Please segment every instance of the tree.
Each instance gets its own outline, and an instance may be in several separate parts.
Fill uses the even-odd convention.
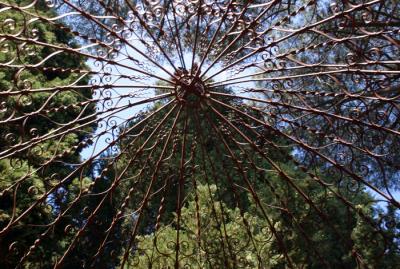
[[[381,219],[377,217],[376,203],[363,187],[352,186],[353,182],[350,178],[332,174],[315,168],[317,177],[307,170],[303,171],[289,158],[293,151],[287,139],[275,136],[273,132],[260,126],[253,126],[263,137],[254,137],[248,127],[256,123],[236,113],[232,113],[221,105],[213,107],[224,115],[244,133],[257,142],[258,149],[269,156],[283,172],[278,174],[262,156],[253,156],[251,145],[239,145],[240,138],[227,124],[218,119],[210,107],[189,105],[185,102],[204,102],[194,95],[182,102],[186,106],[174,129],[174,117],[165,120],[162,129],[158,130],[157,126],[166,116],[167,112],[156,114],[147,126],[135,124],[169,104],[163,101],[126,127],[131,135],[120,141],[120,151],[129,151],[119,162],[116,173],[125,179],[120,187],[123,196],[125,215],[130,216],[122,227],[123,238],[127,238],[120,258],[127,268],[146,268],[150,265],[164,267],[188,264],[202,268],[236,268],[240,262],[246,268],[262,267],[283,268],[288,265],[288,260],[299,267],[316,268],[326,267],[339,268],[357,268],[359,262],[366,268],[371,265],[384,268],[396,268],[400,261],[395,232],[385,228],[377,228]],[[240,100],[225,99],[223,103],[242,108]],[[173,133],[170,144],[163,156],[162,151],[169,133]],[[261,120],[263,113],[257,115],[250,107],[246,112]],[[378,247],[370,237],[374,229],[373,237],[384,244]],[[256,189],[259,202],[249,190],[250,186]],[[147,139],[151,139],[145,147],[146,151],[139,149]],[[233,158],[240,155],[244,167]],[[225,147],[231,147],[233,152],[231,157]],[[398,223],[398,216],[392,216],[393,222]],[[259,237],[268,238],[268,242],[262,242]],[[225,89],[221,88],[220,93],[230,93]],[[158,136],[152,137],[154,131],[160,132]],[[143,209],[142,218],[137,217]],[[130,161],[137,158],[133,166]],[[177,252],[178,240],[181,245]],[[246,178],[251,181],[246,186]]]
[[[139,236],[131,257],[127,262],[126,268],[147,268],[151,266],[158,268],[174,267],[176,263],[176,248],[179,241],[180,247],[178,259],[181,267],[187,264],[194,268],[284,268],[287,264],[287,259],[278,250],[277,242],[264,219],[254,210],[249,210],[243,213],[240,208],[228,206],[219,195],[218,186],[213,185],[200,185],[193,191],[182,209],[181,224],[177,224],[178,220],[175,213],[172,223],[159,225],[152,233]],[[325,266],[333,268],[357,268],[358,266],[352,254],[355,249],[361,253],[365,268],[396,268],[400,262],[400,256],[397,250],[393,252],[384,246],[374,244],[370,237],[383,236],[376,234],[368,223],[356,215],[352,215],[332,196],[327,200],[323,188],[285,164],[285,171],[300,180],[305,190],[314,193],[311,197],[321,210],[330,213],[331,227],[321,221],[320,217],[307,206],[297,194],[293,194],[290,189],[282,183],[282,179],[275,175],[265,177],[266,181],[275,186],[275,193],[271,193],[260,181],[258,186],[264,205],[276,205],[278,201],[273,201],[276,195],[286,195],[285,199],[287,208],[280,211],[269,209],[267,214],[272,218],[277,231],[284,236],[289,256],[295,265],[302,268],[320,268]],[[350,192],[346,195],[368,218],[373,219],[373,208],[370,204],[371,198],[364,192]],[[397,237],[388,230],[384,233],[391,241]],[[332,227],[336,227],[343,238],[339,239]],[[346,246],[342,240],[353,243]],[[253,202],[250,207],[256,208]],[[379,239],[375,242],[385,242]],[[178,229],[180,236],[177,240]]]
[[[263,96],[258,99],[273,98],[276,102],[272,103],[258,102],[258,107],[263,107],[270,112],[279,111],[280,119],[275,121],[275,125],[284,124],[292,125],[290,134],[294,144],[304,140],[305,145],[296,148],[304,154],[303,164],[334,169],[339,173],[344,173],[341,168],[335,168],[333,164],[326,161],[322,156],[330,158],[361,178],[360,184],[369,184],[387,193],[388,198],[397,187],[399,166],[393,161],[398,154],[391,149],[398,147],[398,137],[385,130],[399,125],[399,112],[397,107],[399,76],[392,71],[398,69],[398,64],[392,61],[398,53],[398,47],[389,40],[370,34],[375,31],[388,31],[390,37],[399,21],[398,3],[390,2],[369,6],[353,12],[348,16],[339,16],[326,23],[316,26],[313,31],[301,31],[303,27],[355,7],[351,1],[344,1],[340,3],[330,3],[321,1],[314,6],[309,5],[299,13],[292,16],[292,22],[286,26],[288,31],[298,29],[295,35],[277,34],[276,39],[284,39],[269,51],[265,52],[264,60],[260,62],[260,71],[257,75],[259,91]],[[299,9],[303,3],[299,0],[294,7]],[[313,147],[318,148],[318,154],[310,152]],[[301,120],[282,120],[282,118],[293,119],[301,116]],[[343,71],[343,66],[348,66],[351,71]],[[310,118],[303,115],[311,110]]]
[[[45,136],[50,133],[57,133],[63,125],[73,127],[79,125],[73,122],[81,116],[90,118],[94,111],[95,104],[86,102],[93,96],[91,90],[78,88],[89,83],[89,77],[75,71],[87,69],[85,57],[69,56],[66,52],[58,53],[49,59],[48,56],[57,53],[56,49],[33,43],[36,41],[60,46],[64,45],[75,46],[73,36],[61,30],[53,24],[31,19],[41,15],[55,15],[47,7],[45,1],[38,1],[35,6],[20,12],[4,8],[0,14],[0,19],[4,24],[0,30],[2,46],[6,49],[0,53],[0,63],[9,63],[0,69],[0,98],[2,105],[0,116],[2,127],[0,131],[1,172],[0,177],[1,192],[0,201],[0,228],[2,232],[0,238],[0,268],[15,268],[23,259],[29,268],[50,268],[56,256],[61,254],[64,247],[63,242],[66,238],[63,225],[69,222],[73,222],[73,218],[63,216],[57,223],[56,229],[52,230],[50,225],[67,206],[68,196],[74,196],[73,189],[81,184],[72,173],[74,164],[80,160],[80,152],[84,146],[81,142],[87,139],[94,128],[93,124],[89,124],[84,127],[52,139]],[[29,217],[22,218],[18,225],[11,225],[13,221],[33,205]],[[25,5],[31,1],[8,1],[9,5]],[[75,85],[76,89],[62,90],[69,85]],[[11,149],[18,150],[19,154],[9,154]],[[44,201],[42,196],[50,191],[52,192]],[[60,181],[69,175],[71,176],[60,185]],[[41,61],[45,62],[38,67],[32,67]],[[12,36],[22,39],[13,41]],[[83,108],[77,105],[87,103]],[[46,89],[54,88],[53,92]],[[6,4],[0,4],[1,9]]]
[[[118,221],[111,233],[107,233],[108,228],[113,222],[114,218],[118,212],[118,205],[119,200],[114,197],[109,197],[94,218],[88,225],[82,237],[77,243],[63,264],[63,268],[85,268],[89,267],[102,268],[115,268],[118,264],[118,256],[123,240],[120,228],[122,222]],[[68,233],[64,240],[67,242],[72,239],[67,235],[74,235],[82,226],[86,224],[91,213],[95,211],[102,197],[95,195],[88,195],[81,198],[79,202],[79,206],[70,214],[74,217],[70,220]],[[111,171],[99,177],[99,173],[109,164],[101,159],[94,163],[92,170],[92,174],[91,179],[86,181],[86,187],[88,190],[91,182],[96,182],[91,189],[91,194],[95,194],[104,192],[108,190],[112,184],[114,176]],[[72,193],[79,193],[79,182],[75,182],[74,186],[77,190],[71,190]],[[99,251],[99,242],[105,243]],[[72,201],[75,197],[71,197]]]
[[[211,185],[199,185],[195,191],[196,195],[192,194],[187,204],[182,209],[182,223],[179,231],[180,235],[179,244],[181,244],[179,263],[181,267],[189,264],[193,268],[257,268],[261,259],[264,267],[272,267],[277,265],[281,257],[271,249],[272,241],[261,219],[248,213],[242,217],[239,208],[230,208],[217,197],[217,185]],[[177,230],[173,227],[177,224],[175,215],[174,224],[161,226],[158,231],[148,235],[143,235],[138,238],[138,246],[134,249],[141,254],[127,262],[127,268],[147,268],[151,265],[158,268],[175,267],[175,248],[177,243],[176,238]],[[200,212],[200,216],[196,216],[196,212]]]

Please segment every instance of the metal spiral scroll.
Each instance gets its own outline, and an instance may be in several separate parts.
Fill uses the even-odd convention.
[[[272,261],[281,260],[289,268],[303,268],[289,240],[294,234],[305,242],[306,252],[327,268],[334,267],[325,260],[325,254],[307,230],[311,224],[316,233],[349,248],[349,257],[358,268],[370,268],[367,259],[380,261],[388,248],[399,251],[399,242],[387,237],[388,228],[398,233],[397,215],[400,203],[395,196],[399,184],[400,114],[400,28],[399,3],[395,1],[292,1],[172,0],[136,1],[76,0],[20,1],[2,0],[0,4],[0,25],[1,69],[14,72],[9,85],[0,92],[0,121],[6,132],[1,133],[0,158],[9,162],[18,176],[1,188],[1,198],[11,201],[5,212],[11,216],[1,227],[0,239],[23,229],[30,229],[38,235],[25,249],[18,240],[9,243],[9,248],[2,251],[17,259],[17,268],[23,268],[46,248],[46,242],[55,237],[56,230],[68,239],[63,250],[53,262],[54,268],[64,268],[94,226],[102,228],[97,234],[96,253],[82,259],[82,268],[101,268],[95,262],[108,252],[119,268],[273,268]],[[338,230],[332,217],[339,214],[348,225],[355,219],[370,229],[363,241],[377,246],[376,254],[367,253]],[[368,193],[368,209],[391,207],[395,215],[366,213],[348,197]],[[71,78],[60,87],[50,78],[44,87],[27,78],[28,73],[43,76],[53,73]],[[40,25],[68,34],[74,42],[60,43],[42,37]],[[41,210],[51,210],[53,217],[38,225],[32,225],[32,215]],[[74,58],[85,58],[86,64],[69,68],[57,63]],[[99,219],[98,214],[111,203],[114,212],[110,219]],[[31,200],[28,207],[19,208],[20,197],[29,192]],[[40,190],[32,184],[38,174],[46,178]],[[292,231],[284,231],[277,215],[291,223]],[[73,180],[77,185],[73,196],[65,190]],[[73,101],[67,105],[60,101],[67,92]],[[105,189],[99,186],[105,177],[111,182]],[[304,208],[305,216],[296,215],[296,207]],[[229,223],[234,220],[241,229],[233,230]],[[312,215],[319,222],[307,223],[307,217]],[[341,204],[339,208],[330,207],[331,200]],[[117,230],[123,230],[121,238],[114,237]],[[72,141],[74,146],[66,149],[63,145]],[[242,204],[246,195],[251,206]],[[286,166],[294,167],[294,172],[287,172]],[[36,126],[38,119],[47,126]],[[64,201],[62,208],[57,201]]]

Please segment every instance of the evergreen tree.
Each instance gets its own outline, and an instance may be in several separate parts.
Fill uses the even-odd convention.
[[[2,192],[0,198],[0,229],[2,233],[0,239],[0,268],[13,268],[18,265],[23,255],[29,253],[29,257],[24,261],[28,268],[50,268],[56,259],[64,250],[64,242],[69,240],[63,229],[69,223],[74,223],[74,217],[65,217],[58,221],[56,229],[49,231],[46,225],[51,224],[65,207],[82,183],[76,179],[77,175],[71,175],[74,163],[78,163],[80,159],[80,152],[85,145],[80,143],[87,139],[93,131],[94,125],[89,125],[53,139],[40,139],[36,143],[35,139],[57,131],[64,125],[70,128],[76,126],[75,119],[93,114],[95,104],[89,103],[85,107],[78,104],[86,102],[92,97],[92,92],[85,88],[74,90],[74,86],[68,91],[62,88],[70,85],[80,86],[88,84],[90,77],[79,73],[87,68],[84,57],[61,52],[48,59],[45,58],[58,50],[28,41],[30,40],[61,46],[66,45],[73,47],[77,46],[72,35],[60,29],[57,25],[39,20],[29,20],[39,15],[44,17],[56,15],[47,6],[46,1],[37,1],[35,5],[23,12],[4,8],[0,14],[0,20],[3,24],[0,33],[7,36],[15,36],[22,40],[2,39],[3,49],[0,53],[0,63],[12,63],[0,69],[0,100],[2,107],[0,118],[2,125],[0,132],[0,150],[2,157],[0,164],[0,184]],[[34,207],[28,217],[21,219],[20,225],[8,228],[8,224],[31,206],[35,204],[39,199],[43,200]],[[14,0],[7,4],[24,6],[32,1]],[[41,197],[55,186],[59,186],[45,201]],[[4,158],[12,147],[18,153]],[[25,151],[24,144],[37,143]],[[69,176],[61,186],[59,181]],[[41,61],[45,62],[37,67],[33,66]],[[45,90],[54,87],[54,92]],[[47,231],[47,236],[40,235]]]
[[[115,174],[121,174],[125,178],[116,197],[121,196],[121,202],[130,189],[135,190],[127,201],[124,214],[133,217],[126,218],[122,227],[123,238],[130,238],[132,230],[139,226],[134,243],[123,242],[121,258],[127,268],[146,268],[150,266],[173,267],[176,263],[177,234],[180,234],[179,265],[189,264],[195,268],[286,268],[289,259],[297,266],[305,268],[358,268],[355,253],[361,255],[362,266],[369,268],[396,268],[400,261],[396,239],[396,228],[377,228],[379,222],[377,206],[371,196],[360,186],[352,186],[353,182],[350,178],[330,174],[316,167],[317,178],[290,160],[293,149],[287,140],[260,126],[254,128],[264,135],[257,139],[253,137],[261,151],[265,153],[279,166],[283,173],[277,173],[267,161],[258,155],[250,155],[253,150],[249,145],[237,146],[240,140],[231,127],[221,121],[209,107],[203,106],[201,111],[195,105],[186,107],[176,126],[176,131],[164,157],[160,156],[163,143],[173,128],[173,116],[166,120],[158,136],[152,137],[144,152],[139,149],[168,112],[157,114],[151,123],[136,128],[120,145],[120,150],[130,151],[118,163]],[[256,123],[231,112],[222,106],[214,106],[244,133],[252,137],[247,125],[251,126]],[[142,115],[128,128],[169,103],[163,101]],[[247,177],[261,200],[256,201],[246,185]],[[241,100],[225,99],[224,103],[243,108]],[[233,161],[234,156],[240,156],[244,174],[239,173],[240,167]],[[233,157],[226,150],[222,138],[233,149]],[[370,233],[380,242],[387,242],[383,246],[374,244]],[[178,208],[179,194],[184,195],[182,209]],[[144,212],[139,222],[136,214],[142,207]],[[246,112],[255,117],[263,117],[250,109]],[[392,223],[398,223],[397,214],[391,214]],[[182,183],[182,159],[186,164]],[[132,165],[129,161],[137,155],[139,159]],[[151,199],[142,202],[149,190]],[[187,102],[196,102],[196,96],[192,96]],[[228,89],[220,88],[221,93],[229,93]],[[263,215],[259,207],[264,207],[266,211]],[[222,137],[218,133],[218,129],[222,130]],[[154,170],[159,171],[154,178]],[[152,178],[155,182],[149,187]],[[159,163],[160,158],[166,160]]]

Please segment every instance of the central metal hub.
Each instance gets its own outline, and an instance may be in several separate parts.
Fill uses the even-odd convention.
[[[198,102],[201,98],[206,96],[207,94],[207,89],[205,85],[202,80],[198,77],[193,76],[188,74],[184,74],[186,75],[181,76],[177,84],[176,92],[178,99],[184,101],[192,103],[194,102]]]

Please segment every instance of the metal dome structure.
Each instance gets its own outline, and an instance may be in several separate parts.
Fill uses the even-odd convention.
[[[346,250],[348,262],[358,268],[378,268],[390,253],[399,253],[398,197],[400,145],[400,16],[398,1],[368,0],[364,1],[282,0],[258,1],[208,0],[96,0],[32,0],[22,1],[0,0],[0,69],[12,75],[5,86],[0,84],[0,121],[4,129],[0,134],[0,159],[10,164],[15,176],[11,181],[2,173],[0,195],[6,220],[1,222],[0,241],[7,245],[3,257],[13,257],[17,262],[9,268],[30,268],[32,258],[52,250],[45,243],[62,235],[65,240],[61,253],[50,263],[56,268],[68,268],[68,260],[86,250],[79,248],[92,232],[98,238],[92,243],[97,252],[79,258],[83,268],[111,268],[97,262],[107,253],[117,268],[337,268],[326,256],[326,252],[336,253],[334,249],[322,249],[321,242],[330,241]],[[357,232],[342,231],[339,224],[367,231],[357,240]],[[20,240],[18,235],[25,229],[35,232],[32,238]],[[292,242],[302,242],[305,258],[298,256],[299,247]],[[111,208],[108,218],[99,217],[105,208]],[[362,246],[377,246],[372,254]],[[43,29],[52,29],[54,36],[46,36]],[[38,220],[44,211],[52,216]],[[37,184],[39,176],[45,179]]]

